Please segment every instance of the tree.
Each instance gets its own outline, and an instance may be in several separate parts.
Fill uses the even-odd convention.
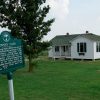
[[[29,71],[30,73],[33,69],[32,63],[32,59],[36,57],[40,52],[48,46],[48,43],[42,42],[41,40],[45,34],[46,36],[49,31],[50,31],[50,27],[54,21],[54,19],[51,19],[46,21],[45,19],[47,15],[48,14],[50,9],[49,5],[45,5],[43,4],[47,1],[45,0],[19,0],[21,1],[15,0],[0,0],[0,26],[3,27],[7,27],[11,32],[12,36],[14,36],[18,38],[21,38],[24,42],[24,46],[25,52],[28,56],[29,60]]]

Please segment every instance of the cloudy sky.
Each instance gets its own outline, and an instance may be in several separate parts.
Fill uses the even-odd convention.
[[[58,35],[62,35],[67,33],[68,31],[71,34],[79,34],[83,33],[87,30],[92,33],[100,35],[100,0],[47,0],[47,5],[48,3],[51,7],[50,13],[48,14],[48,18],[50,18],[54,17],[56,19],[54,24],[53,24],[51,29],[52,29],[45,38],[45,40],[49,40],[55,36]]]
[[[100,35],[100,0],[47,0],[47,4],[49,4],[51,8],[49,15],[48,13],[48,18],[55,18],[55,21],[51,28],[51,32],[49,32],[47,36],[43,39],[48,40],[49,40],[53,38],[54,36],[59,35],[65,35],[68,31],[71,34],[79,34],[83,33],[87,30],[92,33]],[[2,31],[1,28],[0,31]]]

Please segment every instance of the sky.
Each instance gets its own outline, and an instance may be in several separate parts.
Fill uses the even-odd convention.
[[[47,19],[54,18],[55,18],[55,21],[51,27],[51,31],[49,32],[47,36],[44,37],[44,40],[49,40],[56,36],[57,35],[65,35],[66,33],[73,34],[81,34],[86,32],[84,31],[88,31],[95,34],[100,35],[100,27],[99,29],[100,25],[100,0],[47,0],[46,4],[49,4],[51,8],[49,14],[47,15]],[[0,33],[2,31],[1,27],[0,29]],[[4,28],[3,30],[5,30]]]
[[[84,31],[90,31],[88,32],[93,33],[99,35],[100,35],[100,0],[47,0],[47,4],[49,4],[51,8],[51,9],[48,15],[48,18],[55,18],[55,22],[53,24],[51,28],[51,32],[49,32],[47,36],[43,39],[48,40],[49,40],[53,38],[54,36],[59,35],[64,35],[68,32],[70,34],[81,34],[86,32]]]

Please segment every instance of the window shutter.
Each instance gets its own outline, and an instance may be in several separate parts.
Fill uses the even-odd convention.
[[[77,52],[79,52],[79,43],[77,43]]]

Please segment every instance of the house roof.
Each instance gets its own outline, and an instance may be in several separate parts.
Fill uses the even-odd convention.
[[[80,34],[68,35],[62,35],[56,36],[50,41],[52,44],[53,45],[60,45],[69,44],[71,40],[72,41],[74,41],[72,40],[79,36],[81,36],[93,41],[100,41],[100,36],[90,33],[85,34],[87,33],[84,34]]]
[[[100,41],[100,36],[99,35],[91,34],[93,33],[89,33],[87,34],[83,34],[79,35],[82,36],[90,40],[95,41]]]

